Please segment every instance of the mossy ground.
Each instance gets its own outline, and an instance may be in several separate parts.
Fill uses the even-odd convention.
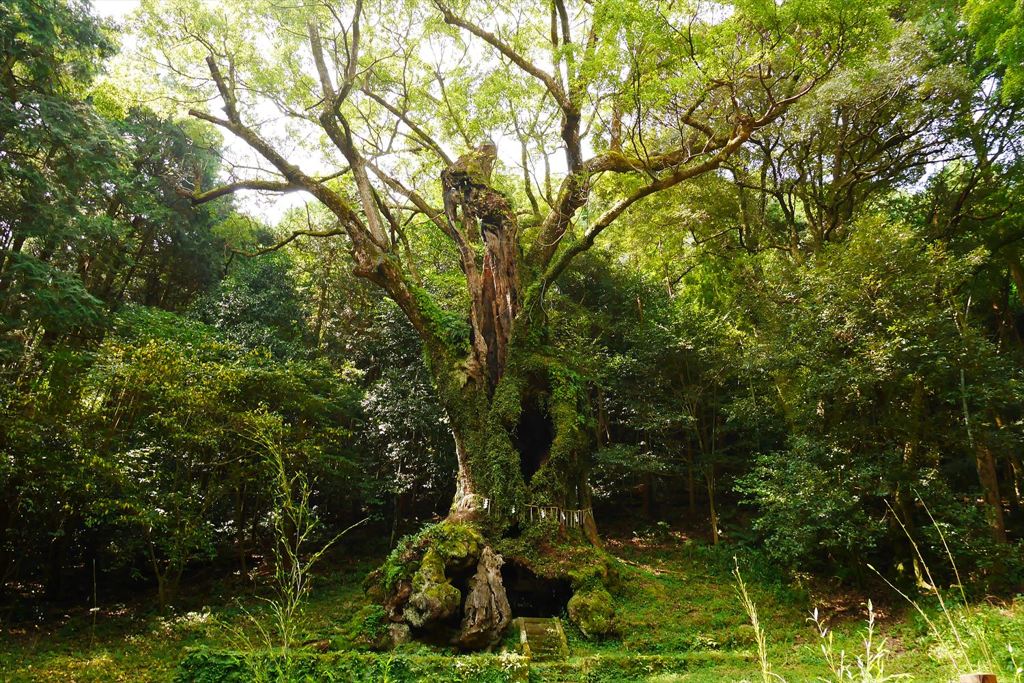
[[[586,639],[579,631],[567,626],[572,656],[569,662],[530,665],[530,681],[680,681],[693,682],[759,680],[753,634],[735,592],[732,572],[734,548],[717,549],[683,539],[677,534],[658,539],[611,539],[606,549],[618,560],[611,590],[616,602],[616,634],[599,640]],[[228,596],[239,593],[238,584],[223,584],[190,596],[177,616],[164,617],[126,605],[100,605],[94,628],[88,607],[75,608],[37,624],[4,624],[0,639],[0,681],[170,681],[188,647],[232,648],[236,644],[222,624],[247,627],[248,617]],[[936,647],[921,619],[887,594],[866,595],[814,582],[789,580],[776,572],[756,555],[739,553],[739,562],[767,633],[773,669],[792,683],[826,675],[815,628],[806,618],[816,605],[835,627],[836,645],[851,654],[860,653],[864,600],[874,597],[879,617],[878,628],[892,651],[888,671],[910,673],[917,682],[949,681],[948,671],[934,658]],[[307,639],[329,642],[332,652],[360,650],[364,632],[377,622],[360,585],[366,572],[380,564],[380,555],[335,564],[320,577],[309,604]],[[977,618],[985,623],[992,649],[1002,657],[1008,643],[1024,652],[1024,602],[992,604],[981,607]],[[451,656],[451,681],[471,662],[457,663],[453,652],[414,643],[401,647],[395,656],[409,658],[422,667],[445,667],[442,657]],[[242,602],[254,615],[267,616],[264,604],[252,594]]]

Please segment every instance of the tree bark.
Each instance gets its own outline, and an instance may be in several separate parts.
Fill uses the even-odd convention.
[[[709,518],[712,536],[712,544],[716,546],[719,542],[719,530],[718,519],[715,501],[715,467],[713,463],[708,466],[708,470],[706,474],[706,480],[709,503]]]
[[[987,443],[979,438],[976,442],[975,451],[977,470],[987,510],[987,514],[994,539],[1002,544],[1007,542],[1007,538],[1002,501],[999,489],[996,462],[993,454]]]
[[[471,346],[476,366],[485,368],[489,386],[494,387],[502,376],[515,320],[520,308],[521,297],[518,261],[518,222],[512,206],[504,196],[490,186],[490,178],[497,152],[496,147],[489,142],[464,155],[441,173],[445,212],[458,245],[471,299]],[[476,252],[471,246],[478,243],[483,247],[482,261],[478,264]]]
[[[469,649],[479,649],[490,645],[499,639],[511,620],[511,610],[501,576],[501,568],[504,563],[504,559],[488,546],[482,550],[476,573],[470,580],[459,638],[460,646]]]

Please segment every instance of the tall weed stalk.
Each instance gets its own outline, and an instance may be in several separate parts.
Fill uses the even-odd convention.
[[[872,603],[867,601],[867,625],[863,642],[864,652],[848,660],[845,650],[836,651],[832,631],[826,627],[816,608],[811,619],[817,627],[821,639],[820,650],[831,677],[816,679],[821,683],[889,683],[910,678],[906,673],[886,673],[888,660],[891,653],[884,638],[879,641],[875,633],[875,613]],[[786,683],[786,679],[773,671],[769,658],[766,633],[760,622],[756,606],[750,595],[735,557],[733,575],[736,581],[737,594],[754,631],[758,652],[758,662],[761,683]]]
[[[314,545],[320,528],[311,499],[311,486],[306,476],[300,472],[289,473],[279,435],[280,423],[258,424],[249,436],[262,454],[274,487],[274,505],[271,511],[271,527],[274,532],[272,598],[263,598],[268,606],[270,626],[251,611],[242,606],[246,625],[227,625],[234,646],[245,654],[254,680],[290,680],[294,649],[300,645],[304,606],[312,585],[314,567],[329,549],[348,532],[367,521],[368,517],[355,523],[318,546]]]
[[[909,674],[902,673],[886,674],[886,667],[890,652],[885,638],[878,641],[875,635],[875,613],[872,602],[867,600],[867,623],[863,642],[864,652],[849,660],[844,649],[837,653],[832,630],[826,626],[817,609],[813,611],[811,619],[817,628],[821,642],[820,649],[831,674],[830,678],[817,678],[820,683],[843,683],[849,681],[856,681],[860,683],[883,683],[911,678]]]
[[[990,646],[995,637],[988,632],[976,608],[969,601],[964,590],[964,584],[955,559],[940,525],[933,516],[926,502],[914,492],[937,533],[956,580],[956,591],[948,594],[939,588],[917,542],[904,523],[889,505],[889,509],[913,548],[915,555],[927,578],[926,587],[929,594],[936,598],[942,617],[937,621],[931,618],[917,600],[898,588],[872,566],[868,565],[884,582],[912,606],[925,622],[932,637],[937,644],[937,656],[948,661],[951,675],[957,675],[982,670],[1009,674],[1015,683],[1020,683],[1024,675],[1024,669],[1017,664],[1012,645],[1007,645],[1011,666],[1011,671],[1004,671]],[[977,656],[972,655],[971,644],[979,651]]]
[[[738,560],[734,557],[734,564],[733,575],[736,581],[737,594],[750,622],[753,629],[757,646],[761,683],[777,683],[786,680],[772,671],[767,650],[767,638],[764,630],[760,623],[755,603],[749,594],[746,584],[739,569]]]

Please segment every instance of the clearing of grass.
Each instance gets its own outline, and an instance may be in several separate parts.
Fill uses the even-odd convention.
[[[517,664],[512,637],[505,640],[506,656],[497,665],[511,681],[524,674],[531,681],[736,681],[761,679],[756,638],[736,589],[732,554],[679,536],[669,536],[656,543],[641,538],[613,539],[607,545],[618,574],[612,584],[616,605],[616,634],[602,639],[589,639],[565,621],[570,653],[567,661]],[[180,662],[238,650],[237,633],[257,630],[272,618],[264,600],[251,593],[242,601],[222,599],[238,586],[213,587],[206,595],[188,598],[189,609],[168,615],[139,611],[125,605],[73,609],[40,622],[5,625],[0,650],[0,673],[5,681],[156,681],[189,680]],[[300,641],[306,644],[298,658],[333,661],[333,667],[366,674],[366,680],[416,680],[416,671],[430,671],[432,680],[485,680],[473,666],[489,656],[460,655],[452,648],[407,643],[385,653],[370,653],[375,611],[361,589],[362,579],[380,559],[371,557],[336,563],[319,575],[303,614]],[[741,554],[738,559],[750,599],[757,605],[772,671],[790,681],[835,680],[822,653],[823,638],[810,616],[815,607],[832,635],[832,649],[851,662],[863,651],[863,604],[868,597],[784,578],[755,554]],[[921,615],[891,596],[875,597],[875,643],[885,642],[887,671],[905,673],[918,681],[949,681],[942,648]],[[1024,610],[1019,602],[983,605],[973,612],[993,641],[988,646],[1009,663],[1012,648],[1024,651]]]

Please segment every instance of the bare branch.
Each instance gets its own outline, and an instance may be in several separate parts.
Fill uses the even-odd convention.
[[[340,106],[350,89],[354,81],[348,81],[348,75],[342,89],[335,94],[326,73],[326,62],[317,26],[313,21],[307,25],[311,50],[321,78],[324,98],[322,110],[318,118],[328,136],[348,161],[366,220],[368,238],[382,249],[387,249],[388,241],[366,172],[365,160],[356,149],[351,129],[346,119],[340,112]],[[361,3],[359,3],[354,21],[353,44],[350,55],[348,72],[354,80],[355,71],[353,66],[357,58],[356,27],[359,18],[358,13]]]
[[[446,166],[450,166],[453,162],[440,145],[425,131],[417,124],[409,118],[407,114],[388,102],[382,97],[372,92],[367,88],[363,88],[362,92],[370,98],[379,104],[407,125],[419,138],[426,145],[439,156]]]
[[[243,256],[254,257],[273,252],[279,250],[298,238],[304,236],[320,238],[344,235],[348,232],[342,228],[337,228],[325,231],[305,230],[300,230],[294,231],[287,237],[272,245],[258,249],[254,251],[248,251],[232,248],[232,252]]]
[[[179,191],[182,195],[189,198],[194,205],[199,205],[236,192],[246,190],[262,191],[280,193],[287,193],[303,189],[301,185],[290,182],[254,179],[234,182],[223,185],[204,192],[189,193],[184,191]]]
[[[195,206],[240,191],[255,191],[281,193],[287,193],[306,189],[302,184],[292,182],[264,179],[251,179],[232,182],[204,191],[197,191],[191,192],[179,187],[179,194],[190,199]],[[350,170],[346,167],[328,176],[310,179],[316,183],[323,183],[341,176]]]
[[[329,102],[329,106],[335,107],[336,93],[332,83],[325,59],[318,26],[315,21],[311,20],[307,24],[307,31],[314,63],[318,74],[324,98]]]
[[[522,70],[528,74],[533,76],[542,82],[563,110],[574,108],[564,90],[552,75],[539,68],[498,37],[479,26],[457,15],[440,0],[435,0],[435,5],[441,13],[445,23],[461,28],[476,36],[492,46]]]
[[[287,182],[302,187],[326,205],[349,231],[349,235],[358,255],[367,262],[377,261],[375,245],[360,217],[340,195],[306,174],[286,159],[254,130],[243,124],[238,112],[234,92],[227,86],[213,56],[208,56],[207,61],[212,76],[225,102],[225,110],[229,119],[223,119],[198,110],[190,110],[188,114],[224,128],[239,137],[274,166]]]

